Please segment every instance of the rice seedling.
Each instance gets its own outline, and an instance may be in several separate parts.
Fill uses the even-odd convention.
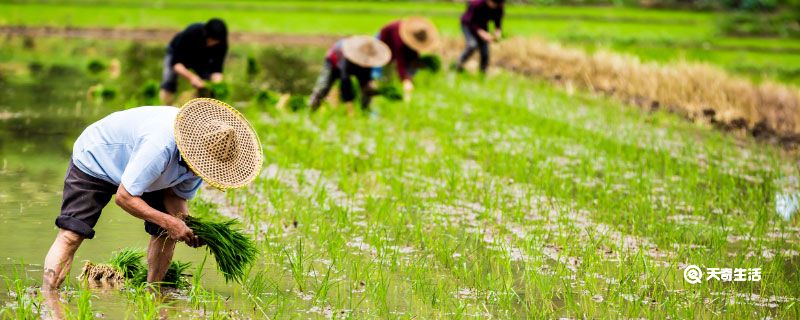
[[[10,318],[21,319],[32,319],[42,317],[43,313],[42,307],[44,298],[37,292],[30,292],[31,285],[25,273],[20,273],[20,267],[14,265],[10,273],[6,273],[0,274],[5,285],[5,292],[12,300],[0,306],[0,316],[4,319]]]
[[[186,272],[191,267],[191,263],[176,261],[171,261],[163,279],[157,283],[160,287],[177,288],[179,289],[188,287],[190,284],[186,277],[192,276]],[[147,269],[140,269],[140,270],[130,278],[128,278],[130,284],[136,287],[147,284]]]
[[[204,241],[207,249],[214,256],[218,269],[223,275],[225,281],[232,281],[241,282],[244,278],[246,272],[249,267],[255,260],[258,251],[254,242],[250,239],[238,228],[236,219],[232,219],[219,222],[204,218],[189,216],[186,220],[187,226],[193,230],[194,234]]]
[[[78,290],[77,294],[76,303],[77,311],[70,308],[65,309],[67,318],[72,319],[87,320],[96,318],[92,308],[92,301],[93,293],[87,288],[83,287]]]
[[[399,101],[403,99],[403,94],[401,89],[397,87],[397,85],[390,83],[382,83],[376,90],[376,94],[381,96],[391,101]]]
[[[125,279],[129,279],[143,270],[146,270],[146,266],[143,263],[143,259],[145,258],[145,254],[144,250],[133,248],[124,248],[112,254],[112,257],[108,260],[108,264],[118,271]]]

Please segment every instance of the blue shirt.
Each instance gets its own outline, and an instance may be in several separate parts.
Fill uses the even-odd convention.
[[[87,127],[75,142],[73,149],[72,162],[82,171],[92,176],[124,187],[131,195],[140,196],[144,193],[170,188],[179,196],[185,199],[192,199],[203,181],[184,165],[179,164],[181,160],[174,136],[174,122],[179,109],[174,107],[158,106],[148,106],[129,109],[113,113]]]

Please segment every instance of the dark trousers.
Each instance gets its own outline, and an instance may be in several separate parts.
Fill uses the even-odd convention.
[[[478,36],[479,35],[473,33],[466,25],[462,24],[462,29],[465,39],[466,47],[462,53],[459,60],[459,68],[463,67],[464,63],[473,55],[477,49],[479,51],[480,59],[480,71],[485,73],[489,62],[489,44]]]
[[[55,222],[57,227],[75,232],[85,238],[92,239],[95,234],[94,227],[98,221],[103,210],[117,190],[118,186],[83,172],[70,161],[64,183],[63,196],[61,211]],[[162,212],[167,212],[164,202],[164,190],[146,192],[140,196],[150,207]],[[166,234],[165,230],[153,223],[145,221],[145,231],[151,235],[158,236]]]
[[[356,99],[356,92],[352,81],[349,75],[345,75],[328,60],[327,58],[313,89],[310,99],[309,104],[313,111],[318,109],[322,102],[328,94],[337,80],[339,80],[340,100],[343,102],[350,102]],[[368,86],[369,80],[365,77],[358,77],[359,83],[361,90],[361,109],[367,109],[371,101],[371,93]]]

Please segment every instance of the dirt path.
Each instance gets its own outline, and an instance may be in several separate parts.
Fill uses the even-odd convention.
[[[0,26],[0,35],[9,36],[43,37],[82,38],[118,40],[153,41],[167,43],[180,29],[136,29],[91,27],[83,28],[67,27],[27,26]],[[242,43],[255,43],[277,45],[304,46],[328,46],[337,40],[339,36],[332,35],[316,35],[282,34],[243,32],[232,32],[229,36],[231,41]]]

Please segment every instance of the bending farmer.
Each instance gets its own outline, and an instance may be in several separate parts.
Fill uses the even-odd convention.
[[[420,54],[432,51],[438,43],[438,31],[431,21],[425,18],[419,17],[409,17],[404,19],[392,22],[381,29],[378,35],[379,39],[388,45],[392,53],[391,62],[395,62],[398,74],[403,84],[404,94],[404,98],[407,102],[413,89],[412,79],[414,72],[414,65],[417,64]],[[382,75],[382,68],[375,68],[373,72],[373,79],[379,79]]]
[[[222,20],[214,18],[204,24],[200,23],[191,24],[186,29],[175,35],[168,45],[167,51],[163,64],[163,72],[160,95],[161,102],[166,105],[172,105],[178,82],[178,75],[188,80],[195,89],[205,88],[205,81],[219,82],[223,81],[223,64],[228,49],[227,28]]]
[[[326,56],[324,65],[311,95],[309,104],[313,110],[317,110],[335,82],[339,79],[340,99],[346,104],[348,115],[354,115],[352,103],[356,96],[350,76],[355,76],[361,88],[361,109],[368,109],[375,86],[371,78],[372,67],[382,67],[391,59],[390,49],[382,42],[372,37],[366,36],[353,36],[336,42],[329,50]]]
[[[181,241],[192,247],[201,246],[201,242],[181,219],[189,214],[187,200],[192,199],[203,181],[218,188],[233,188],[246,185],[256,177],[262,165],[262,154],[256,134],[240,114],[224,103],[213,99],[194,99],[180,109],[172,107],[139,107],[113,113],[86,128],[76,141],[64,184],[61,212],[55,222],[59,231],[45,259],[42,289],[46,296],[55,295],[68,273],[75,253],[84,239],[93,239],[95,232],[94,227],[112,196],[116,196],[115,203],[130,214],[143,220],[146,232],[151,235],[147,257],[148,268],[147,282],[162,281],[172,258],[176,242]]]
[[[504,0],[471,0],[468,3],[466,12],[461,17],[461,26],[465,39],[466,48],[461,55],[457,67],[457,71],[463,71],[463,66],[468,59],[474,54],[475,50],[479,50],[480,60],[480,71],[485,74],[489,61],[489,43],[501,39],[502,30],[502,20],[504,13]],[[489,32],[488,25],[489,20],[494,22],[494,36]]]

